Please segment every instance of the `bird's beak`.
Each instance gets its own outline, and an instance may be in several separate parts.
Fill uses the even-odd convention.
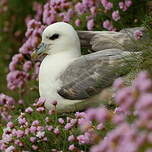
[[[32,59],[37,59],[38,57],[39,56],[46,53],[47,49],[47,44],[43,43],[41,43],[34,51],[31,55]]]

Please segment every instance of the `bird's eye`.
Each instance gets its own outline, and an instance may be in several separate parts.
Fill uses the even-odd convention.
[[[50,37],[49,38],[50,40],[54,40],[59,38],[59,34],[54,34]]]

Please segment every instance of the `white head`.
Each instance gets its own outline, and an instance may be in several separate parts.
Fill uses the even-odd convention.
[[[79,38],[76,31],[74,29],[70,24],[62,22],[58,22],[50,25],[43,31],[42,36],[42,42],[39,46],[35,51],[34,54],[36,53],[37,55],[45,53],[46,54],[50,55],[63,52],[65,51],[69,51],[70,54],[70,51],[77,51],[80,55],[80,43]]]

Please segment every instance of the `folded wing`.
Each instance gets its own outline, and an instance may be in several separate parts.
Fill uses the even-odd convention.
[[[105,88],[111,85],[115,79],[126,74],[130,71],[132,66],[134,66],[134,60],[131,58],[133,57],[132,53],[125,51],[124,51],[117,49],[106,49],[108,50],[101,51],[87,55],[82,56],[77,59],[70,64],[60,77],[60,79],[62,82],[62,87],[58,90],[58,94],[67,99],[74,100],[80,100],[88,98],[95,95],[99,93]]]

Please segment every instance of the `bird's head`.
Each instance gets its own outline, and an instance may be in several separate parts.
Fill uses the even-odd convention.
[[[40,56],[38,55],[46,54],[50,55],[58,53],[65,51],[76,50],[80,51],[80,43],[79,38],[76,31],[74,29],[70,24],[62,22],[58,22],[53,24],[52,24],[47,27],[46,28],[43,32],[42,35],[42,41],[40,45],[38,47],[32,54],[33,57]]]

